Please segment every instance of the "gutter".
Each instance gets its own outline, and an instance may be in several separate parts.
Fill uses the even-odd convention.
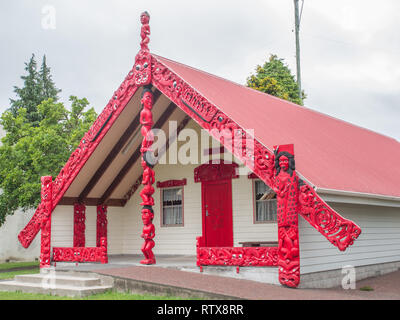
[[[400,197],[375,194],[347,191],[330,189],[320,188],[316,188],[315,191],[325,200],[323,201],[338,203],[360,204],[393,207],[400,207]]]

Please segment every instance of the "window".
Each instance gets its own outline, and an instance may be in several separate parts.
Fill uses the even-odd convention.
[[[183,226],[183,208],[182,204],[183,194],[183,190],[182,186],[177,188],[166,188],[161,190],[162,200],[162,226]]]
[[[254,192],[255,200],[254,198],[255,206],[255,222],[260,222],[277,221],[277,210],[276,195],[263,181],[259,180],[254,180]]]

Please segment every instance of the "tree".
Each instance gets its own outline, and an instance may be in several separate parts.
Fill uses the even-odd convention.
[[[56,88],[51,76],[50,69],[47,65],[46,56],[43,57],[41,68],[38,72],[37,68],[37,64],[33,53],[29,62],[25,64],[25,71],[28,73],[20,78],[25,82],[22,88],[14,86],[14,91],[17,95],[17,99],[10,99],[11,106],[9,110],[11,111],[14,116],[17,116],[19,109],[24,108],[27,110],[26,121],[33,123],[34,125],[38,125],[41,120],[37,107],[43,101],[52,98],[56,103],[58,100],[58,93],[62,91]]]
[[[11,111],[4,112],[0,119],[0,123],[6,132],[6,136],[2,140],[3,144],[0,148],[0,188],[2,192],[0,196],[0,225],[5,221],[5,217],[20,207],[24,210],[36,207],[40,200],[40,177],[46,175],[57,176],[73,150],[77,147],[82,137],[97,117],[96,111],[92,108],[84,112],[89,103],[85,98],[81,99],[71,95],[70,99],[71,107],[68,111],[62,103],[58,103],[51,99],[45,100],[36,107],[39,121],[37,124],[28,120],[28,110],[22,107],[18,109],[16,115]]]
[[[47,101],[50,97],[51,98],[56,102],[58,101],[58,95],[61,91],[60,89],[56,88],[55,84],[52,79],[51,71],[50,67],[47,66],[47,60],[45,55],[44,54],[42,61],[41,70],[40,68],[39,77],[42,99]]]
[[[306,97],[306,96],[303,90],[300,98],[298,91],[298,85],[288,66],[284,63],[283,59],[279,59],[276,55],[271,55],[268,61],[266,61],[262,67],[259,64],[256,68],[256,73],[247,78],[247,86],[265,93],[273,95],[282,99],[287,100],[300,105],[303,105],[303,101]]]

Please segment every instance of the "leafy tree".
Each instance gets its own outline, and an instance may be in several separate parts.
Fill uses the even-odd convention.
[[[15,115],[12,111],[7,111],[2,114],[0,122],[6,132],[6,136],[2,140],[2,146],[0,146],[0,188],[2,192],[0,196],[0,226],[5,220],[6,215],[11,214],[18,208],[27,209],[36,207],[40,200],[40,177],[44,175],[57,176],[73,150],[77,147],[84,134],[95,120],[97,115],[93,108],[85,111],[89,103],[85,98],[81,99],[71,95],[70,99],[71,105],[70,110],[66,109],[62,103],[58,103],[51,99],[45,100],[37,106],[38,119],[42,119],[37,124],[29,120],[28,108],[20,107]]]
[[[264,92],[300,105],[303,105],[303,101],[306,97],[304,91],[302,91],[302,97],[299,96],[299,92],[298,85],[288,66],[284,63],[283,59],[279,59],[276,55],[271,55],[268,61],[265,62],[263,66],[258,65],[256,68],[256,73],[247,78],[247,86],[254,89]]]
[[[24,108],[27,110],[26,121],[27,121],[37,126],[42,119],[40,114],[37,109],[37,106],[43,101],[52,98],[56,103],[58,100],[58,93],[62,91],[56,88],[51,76],[50,69],[47,65],[46,56],[43,57],[42,64],[39,72],[37,69],[37,64],[33,53],[29,62],[25,64],[25,71],[28,73],[20,78],[25,82],[22,88],[14,86],[14,91],[17,95],[17,99],[10,99],[11,106],[9,110],[11,111],[14,116],[17,116],[19,109]]]

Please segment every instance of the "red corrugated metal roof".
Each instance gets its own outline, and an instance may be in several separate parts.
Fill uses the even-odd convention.
[[[272,150],[273,145],[293,143],[295,147],[296,169],[310,182],[319,188],[400,197],[400,143],[394,139],[354,125],[344,121],[257,91],[185,65],[154,55],[159,60],[188,83],[223,112],[245,129],[254,129],[255,137],[268,148]],[[338,92],[338,104],[343,99]]]

